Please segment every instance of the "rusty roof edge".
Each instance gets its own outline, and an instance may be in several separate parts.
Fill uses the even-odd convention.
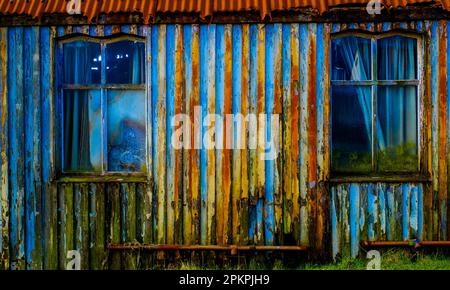
[[[212,15],[208,15],[204,17],[199,13],[195,12],[185,13],[159,13],[146,19],[144,14],[136,11],[130,12],[100,13],[90,20],[87,16],[81,15],[70,15],[63,13],[44,13],[38,18],[34,18],[30,15],[18,14],[9,14],[0,18],[0,26],[33,25],[56,25],[60,24],[67,25],[108,24],[130,24],[185,23],[258,23],[283,22],[370,22],[393,21],[423,20],[440,19],[450,19],[450,11],[446,9],[441,4],[435,3],[418,3],[401,7],[384,9],[381,15],[369,15],[366,10],[365,6],[357,5],[338,5],[334,6],[325,12],[321,13],[316,9],[311,7],[301,7],[284,10],[273,10],[262,19],[258,10],[246,10],[238,12],[217,12]]]
[[[225,13],[248,13],[259,12],[261,21],[268,17],[274,12],[296,11],[306,9],[322,14],[337,9],[346,9],[354,7],[365,7],[370,0],[329,0],[321,2],[313,2],[305,0],[294,0],[279,2],[272,0],[259,0],[256,5],[248,0],[241,0],[233,2],[222,2],[219,0],[180,0],[176,1],[166,0],[143,0],[139,1],[127,0],[121,0],[111,4],[97,0],[83,0],[81,10],[82,15],[91,20],[103,13],[109,14],[114,13],[142,13],[148,22],[150,18],[154,19],[158,17],[173,13],[188,14],[199,14],[202,19],[213,18],[218,14]],[[25,1],[13,0],[0,0],[0,14],[7,15],[29,15],[34,18],[39,18],[48,13],[52,14],[67,13],[66,8],[68,1],[46,0],[29,0]],[[450,10],[450,0],[381,0],[383,5],[390,10],[393,9],[419,5],[432,6],[439,6],[446,10]]]

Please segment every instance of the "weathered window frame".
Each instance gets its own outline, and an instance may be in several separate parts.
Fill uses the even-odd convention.
[[[426,116],[426,106],[429,97],[426,91],[427,84],[426,71],[426,67],[429,62],[428,58],[427,47],[429,47],[429,42],[424,34],[413,31],[401,30],[394,30],[386,32],[377,33],[359,30],[347,30],[341,32],[333,33],[329,36],[331,42],[335,39],[351,36],[365,38],[371,40],[372,60],[372,80],[368,81],[337,81],[331,79],[332,71],[331,51],[332,47],[330,44],[329,62],[330,66],[329,69],[330,77],[329,92],[331,98],[333,85],[362,85],[371,87],[371,93],[372,107],[376,108],[377,91],[376,86],[390,86],[413,85],[417,87],[417,123],[417,134],[418,158],[417,171],[413,172],[406,172],[386,173],[377,171],[376,164],[377,160],[376,117],[376,111],[372,112],[372,149],[372,171],[369,173],[344,173],[335,172],[331,169],[332,155],[332,136],[331,138],[332,122],[330,119],[329,158],[330,166],[330,182],[369,182],[373,181],[398,182],[413,182],[430,181],[430,175],[428,169],[428,149],[430,141],[427,137],[427,132],[429,125]],[[375,43],[380,39],[391,37],[400,36],[417,39],[417,80],[381,81],[377,80],[377,46]],[[330,102],[330,118],[332,108]]]
[[[98,181],[107,182],[144,182],[148,181],[149,167],[150,162],[149,157],[150,148],[149,133],[149,117],[150,103],[148,77],[147,60],[142,64],[144,68],[144,82],[141,84],[107,84],[105,80],[106,78],[106,45],[122,41],[136,41],[144,44],[144,54],[148,55],[148,49],[145,37],[134,35],[122,33],[108,36],[97,37],[81,34],[68,35],[55,39],[55,74],[56,97],[55,101],[56,117],[55,128],[56,132],[55,144],[56,150],[55,154],[56,178],[58,182],[80,182],[89,181],[94,182]],[[101,152],[102,168],[101,172],[64,172],[64,162],[62,126],[63,110],[63,95],[64,90],[101,90],[102,125],[102,148]],[[145,169],[138,172],[119,172],[107,171],[107,132],[105,124],[107,121],[106,111],[108,90],[134,90],[144,91],[145,97],[145,118],[146,122],[145,151]],[[98,43],[101,45],[101,57],[105,60],[101,64],[102,79],[100,84],[84,85],[65,85],[62,80],[63,70],[63,44],[77,41],[84,41]]]

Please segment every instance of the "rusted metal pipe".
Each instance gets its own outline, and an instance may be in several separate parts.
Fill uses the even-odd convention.
[[[232,254],[235,254],[240,251],[305,251],[309,249],[305,246],[266,246],[232,245],[175,245],[153,244],[110,244],[107,248],[114,251],[123,250],[138,250],[161,251],[175,251],[180,250],[203,251],[231,251]]]
[[[436,246],[434,247],[445,246],[450,246],[450,241],[423,241],[414,240],[410,241],[364,241],[360,244],[364,247],[412,247],[416,248],[423,247],[429,247]]]

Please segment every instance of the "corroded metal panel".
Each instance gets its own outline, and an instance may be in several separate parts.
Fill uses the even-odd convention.
[[[79,249],[83,259],[82,268],[135,268],[152,260],[151,254],[145,263],[129,253],[114,252],[107,257],[106,246],[110,243],[241,245],[283,245],[287,243],[305,246],[336,257],[347,254],[357,256],[361,241],[407,240],[415,238],[426,240],[444,240],[448,238],[448,176],[449,121],[447,73],[450,63],[447,53],[449,27],[447,21],[425,21],[421,22],[325,24],[321,23],[182,25],[130,25],[1,28],[1,154],[1,266],[7,268],[65,268],[67,250]],[[384,180],[330,184],[330,134],[329,59],[330,34],[349,29],[377,32],[404,29],[420,32],[424,37],[421,73],[424,77],[423,94],[419,119],[424,125],[421,141],[422,163],[430,174],[430,182],[395,182]],[[58,150],[57,112],[55,96],[61,59],[51,50],[56,36],[82,33],[94,36],[107,36],[121,32],[146,37],[147,106],[148,182],[92,180],[88,178],[56,183],[55,160]],[[244,122],[244,126],[231,125],[231,138],[226,133],[228,124],[203,119],[208,113],[223,117],[230,113],[242,115],[272,113],[280,115],[278,130],[264,119],[257,118],[255,123]],[[180,125],[172,125],[172,116],[182,113],[190,118],[189,131],[199,133],[189,135],[182,131],[181,138],[190,148],[172,148],[172,133],[179,132]],[[264,160],[266,149],[248,147],[255,135],[274,139],[280,146],[274,160]],[[245,140],[243,148],[222,149],[202,147],[204,136],[214,137],[215,142],[234,143],[239,135]]]

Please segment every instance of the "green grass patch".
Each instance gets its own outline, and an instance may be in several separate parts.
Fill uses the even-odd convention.
[[[433,254],[413,253],[403,250],[389,250],[381,254],[381,270],[450,270],[450,256],[435,253]],[[307,264],[299,269],[312,270],[366,270],[369,260],[361,259],[344,258],[339,261],[332,263],[320,265],[321,264]]]
[[[294,268],[286,267],[281,260],[276,260],[269,264],[259,261],[253,259],[245,263],[223,266],[214,265],[202,266],[188,261],[183,262],[175,269],[186,270],[217,270],[221,269],[226,270],[301,270],[366,270],[369,260],[361,258],[356,259],[347,257],[335,262],[321,264],[304,262]],[[407,250],[400,250],[388,250],[381,253],[381,270],[450,270],[450,256],[438,253],[423,253],[419,252],[415,253]]]

